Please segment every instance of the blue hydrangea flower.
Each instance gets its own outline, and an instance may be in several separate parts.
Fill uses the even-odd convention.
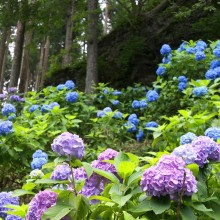
[[[65,89],[67,87],[63,84],[59,84],[56,88],[57,91],[60,91]]]
[[[8,216],[4,219],[7,220],[24,220],[24,219],[18,216],[12,215],[6,215]]]
[[[185,50],[185,48],[187,44],[187,42],[182,42],[178,49],[176,50],[179,52],[183,52],[181,51]]]
[[[5,219],[7,215],[5,212],[6,212],[10,209],[5,207],[7,205],[19,205],[19,198],[17,197],[12,197],[12,192],[0,192],[0,218],[1,218]]]
[[[33,153],[32,157],[33,159],[36,158],[43,158],[47,160],[48,160],[48,156],[47,153],[46,153],[41,150],[37,150]]]
[[[220,61],[218,60],[212,60],[210,64],[210,69],[215,69],[216,67],[220,67]]]
[[[205,59],[206,56],[204,52],[202,51],[198,51],[195,53],[195,57],[196,61],[200,61]]]
[[[66,94],[66,101],[71,103],[75,103],[77,101],[78,97],[78,93],[76,92],[70,92]]]
[[[180,137],[180,144],[183,145],[191,143],[197,136],[193,133],[191,132],[189,132],[185,134]]]
[[[103,91],[104,94],[108,94],[109,92],[108,88],[104,88]]]
[[[142,142],[144,137],[144,132],[140,129],[139,129],[137,134],[136,135],[137,140],[138,142]]]
[[[140,104],[138,100],[134,100],[132,103],[132,108],[136,109],[140,108]]]
[[[197,51],[200,50],[205,50],[207,47],[207,45],[204,41],[200,40],[198,42],[197,40],[196,47]]]
[[[112,109],[109,107],[105,107],[103,110],[104,113],[112,112]]]
[[[113,118],[120,119],[124,116],[123,115],[120,111],[116,111],[113,116]]]
[[[36,110],[39,109],[40,106],[38,105],[33,105],[29,108],[29,112],[32,113]]]
[[[105,113],[101,110],[100,109],[97,113],[97,116],[98,118],[106,116],[105,115]]]
[[[117,90],[116,89],[113,93],[112,91],[112,94],[117,96],[122,94],[122,92]]]
[[[163,76],[166,72],[166,68],[162,66],[159,66],[157,70],[156,71],[157,76]]]
[[[130,115],[129,114],[128,121],[132,123],[136,126],[138,125],[139,121],[139,120],[136,114],[135,113]]]
[[[13,113],[9,115],[8,118],[9,121],[14,121],[16,118],[16,114]]]
[[[52,110],[55,106],[58,106],[60,109],[60,105],[56,102],[53,102],[49,104],[49,108]]]
[[[204,134],[206,134],[204,135],[210,137],[211,138],[215,141],[217,141],[220,137],[220,129],[215,127],[211,127],[207,129],[206,130]]]
[[[45,113],[50,111],[51,110],[49,105],[45,104],[41,107],[41,112]]]
[[[185,82],[180,82],[178,85],[178,90],[181,92],[186,89],[187,85]]]
[[[220,67],[218,67],[214,68],[214,69],[217,74],[217,78],[220,77]]]
[[[33,170],[36,169],[41,169],[43,165],[47,163],[47,160],[44,158],[34,158],[31,163],[31,167]]]
[[[205,75],[205,78],[209,80],[215,80],[217,76],[217,72],[215,70],[211,69],[207,71]]]
[[[195,51],[195,49],[191,47],[187,47],[189,48],[186,48],[186,53],[189,54],[193,54]]]
[[[1,122],[0,123],[0,135],[6,135],[13,132],[13,123],[10,121],[3,121]]]
[[[141,100],[139,101],[140,107],[141,108],[146,108],[147,107],[147,103],[146,100]]]
[[[75,83],[71,80],[67,80],[65,83],[65,85],[68,91],[69,90],[70,90],[74,88],[75,87]]]
[[[169,54],[169,55],[162,58],[162,63],[167,64],[171,62],[172,54]]]
[[[151,122],[147,122],[145,126],[147,128],[157,128],[158,126],[158,124],[154,121],[149,121]],[[148,132],[151,133],[154,131],[147,129]]]
[[[219,39],[216,43],[216,48],[219,48],[220,46],[220,41]]]
[[[163,44],[160,50],[161,55],[167,55],[171,52],[171,48],[168,44],[164,44],[164,46]]]
[[[148,101],[151,102],[157,101],[159,97],[158,93],[154,90],[149,90],[146,95]]]
[[[136,129],[136,125],[129,121],[123,125],[127,128],[127,132],[131,132],[132,133],[136,132],[137,128]]]
[[[179,82],[187,83],[188,79],[184,76],[179,76],[178,79]]]
[[[9,103],[8,103],[4,104],[4,105],[2,109],[2,114],[5,116],[7,116],[12,113],[16,113],[16,109],[15,106]]]
[[[121,102],[118,100],[113,100],[112,103],[115,107],[117,105]]]
[[[220,58],[220,48],[218,48],[220,47],[216,48],[213,50],[213,54],[218,58]]]
[[[206,95],[208,92],[208,90],[206,86],[202,86],[200,87],[195,87],[193,90],[193,94],[198,97]]]

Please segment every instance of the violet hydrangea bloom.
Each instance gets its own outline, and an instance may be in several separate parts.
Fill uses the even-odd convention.
[[[17,88],[15,87],[9,87],[8,89],[8,93],[13,93],[17,92]]]
[[[220,129],[215,127],[211,127],[207,129],[206,130],[204,134],[206,134],[204,135],[210,137],[211,138],[215,141],[217,141],[220,137]]]
[[[12,192],[1,192],[0,195],[0,218],[4,218],[3,219],[8,215],[4,212],[6,212],[10,209],[8,208],[6,208],[5,205],[19,205],[19,201],[18,197],[12,197]]]
[[[192,173],[189,169],[185,168],[185,163],[182,158],[178,157],[174,155],[163,155],[158,162],[158,164],[149,168],[145,170],[140,182],[141,188],[148,196],[159,196],[157,197],[169,195],[171,199],[177,198],[181,191],[185,195],[190,196],[197,191],[196,180]]]
[[[53,143],[51,144],[52,148],[52,150],[61,156],[68,156],[72,157],[73,156],[81,160],[83,158],[84,154],[84,145],[83,141],[78,135],[67,132],[65,132],[63,133],[53,140]]]
[[[60,164],[62,165],[57,165],[52,173],[50,178],[56,180],[67,180],[71,173],[71,169],[70,169],[69,165],[65,164]]]
[[[110,148],[107,148],[106,150],[99,154],[98,159],[98,160],[102,161],[103,160],[110,160],[115,158],[118,154],[118,152]]]
[[[4,219],[7,220],[22,220],[24,219],[18,216],[12,215],[6,215],[8,216]]]
[[[197,136],[193,133],[191,132],[189,132],[185,134],[180,137],[180,144],[182,145],[191,143]]]
[[[28,213],[27,211],[26,219],[29,220],[41,220],[41,217],[44,212],[49,208],[52,206],[54,206],[56,203],[57,198],[57,194],[54,192],[50,190],[44,190],[35,195],[34,197],[29,204]]]
[[[7,96],[6,94],[0,94],[0,100],[4,100]]]
[[[19,102],[21,101],[21,97],[18,95],[11,95],[9,99],[10,101]]]

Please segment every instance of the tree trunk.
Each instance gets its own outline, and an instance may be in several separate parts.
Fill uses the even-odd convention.
[[[8,49],[8,43],[11,31],[10,28],[5,28],[2,33],[2,35],[0,45],[0,93],[4,92],[3,91],[4,83],[4,72],[6,61]]]
[[[105,35],[107,35],[109,31],[109,26],[108,28],[109,22],[108,23],[109,19],[109,5],[107,0],[106,3],[104,10],[104,26],[103,30],[104,28],[103,33]]]
[[[17,87],[18,83],[18,81],[20,73],[21,64],[22,58],[23,47],[24,39],[25,27],[25,23],[21,21],[18,21],[17,26],[16,41],[15,43],[14,56],[13,60],[11,73],[10,78],[9,87]]]
[[[23,53],[22,64],[20,76],[19,88],[19,92],[22,93],[26,92],[26,86],[28,77],[29,69],[29,47],[32,39],[33,33],[32,29],[25,34],[24,52],[23,50]]]
[[[36,73],[34,79],[35,77],[35,83],[34,87],[36,91],[38,91],[40,86],[41,75],[43,62],[44,50],[44,45],[42,42],[41,46],[40,55],[39,62],[36,68]]]
[[[72,60],[72,53],[71,55],[73,40],[73,20],[72,20],[73,18],[75,2],[75,0],[71,0],[70,3],[70,4],[67,10],[67,18],[66,27],[65,44],[65,48],[63,60],[63,64],[62,62],[63,67],[64,67],[70,64]]]
[[[91,93],[92,91],[92,86],[97,85],[98,81],[97,62],[97,53],[98,49],[97,45],[98,31],[98,11],[97,13],[98,5],[98,1],[96,0],[88,0],[88,13],[89,11],[88,18],[88,30],[87,49],[87,69],[86,73],[85,90],[86,93]]]

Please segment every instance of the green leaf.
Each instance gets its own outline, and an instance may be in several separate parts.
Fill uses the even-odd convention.
[[[128,209],[128,211],[135,213],[142,213],[150,211],[152,211],[152,209],[150,205],[150,201],[146,199],[144,200],[136,206],[134,206]]]
[[[152,197],[150,201],[150,206],[156,215],[159,214],[160,214],[169,209],[171,205],[170,200],[171,199],[167,196],[165,197]]]
[[[214,210],[207,208],[204,204],[198,203],[191,203],[190,206],[199,211],[204,212],[209,212]]]
[[[196,177],[197,177],[199,172],[199,166],[196,164],[190,164],[185,167],[189,169],[194,173],[192,174]]]
[[[123,211],[124,216],[124,220],[135,220],[135,218],[130,214],[125,211]]]
[[[111,173],[100,169],[94,168],[94,172],[110,180],[114,183],[119,183],[120,182],[118,178],[113,174]]]
[[[132,194],[129,194],[125,196],[123,196],[113,193],[111,196],[113,202],[114,202],[120,206],[118,207],[123,207],[127,202],[128,201],[129,201],[132,196]]]
[[[22,189],[18,189],[13,191],[13,196],[20,196],[30,194],[34,195],[35,193],[31,191]]]
[[[48,220],[46,219],[55,220],[59,220],[68,214],[72,209],[74,208],[68,205],[60,204],[58,205],[56,205],[51,207],[44,212],[42,216],[42,220]]]
[[[139,181],[142,176],[144,172],[145,171],[140,171],[133,173],[128,179],[128,184],[127,182],[128,186],[132,184],[137,182],[138,181]]]
[[[39,179],[34,182],[37,184],[67,184],[70,182],[66,180],[62,181],[50,179]]]
[[[190,115],[192,113],[190,111],[182,110],[178,110],[178,111],[183,117],[187,119]]]
[[[136,167],[136,164],[132,162],[128,161],[124,161],[120,163],[117,168],[117,171],[120,177],[122,177],[124,179],[132,174]]]
[[[82,162],[84,168],[88,177],[88,178],[92,175],[93,171],[93,167],[88,163],[84,162]]]
[[[24,184],[22,187],[23,190],[28,190],[26,191],[33,190],[35,188],[36,184],[31,182]]]
[[[180,210],[180,214],[182,218],[182,220],[197,220],[196,216],[195,216],[192,208],[188,206],[182,205]]]
[[[89,200],[95,200],[93,199],[107,202],[112,202],[112,200],[106,197],[102,196],[91,196],[90,195]]]

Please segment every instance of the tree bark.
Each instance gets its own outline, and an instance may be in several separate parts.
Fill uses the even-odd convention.
[[[108,22],[109,24],[108,20],[109,22],[109,5],[107,0],[106,3],[104,10],[104,26],[103,30],[104,28],[103,33],[105,35],[107,35],[109,31]]]
[[[70,3],[70,4],[67,10],[67,18],[66,27],[65,44],[65,52],[64,50],[63,64],[62,62],[63,67],[64,67],[70,64],[72,60],[72,53],[71,55],[73,40],[73,21],[73,17],[75,5],[75,0],[71,0]]]
[[[8,43],[11,31],[11,29],[9,28],[4,28],[4,31],[3,29],[0,45],[0,93],[4,92],[3,91],[4,83],[4,72],[6,61],[8,49]]]
[[[88,30],[87,49],[87,69],[86,73],[85,90],[86,93],[91,93],[92,91],[92,86],[97,85],[98,81],[97,62],[97,56],[98,48],[97,43],[98,39],[98,11],[97,13],[98,5],[98,1],[96,0],[88,0],[88,13],[89,11],[88,18]]]
[[[18,83],[18,81],[20,73],[22,57],[23,47],[24,39],[25,27],[25,23],[21,21],[18,21],[17,26],[16,40],[15,44],[14,55],[12,66],[12,71],[11,71],[9,87],[17,87]]]
[[[34,78],[35,78],[34,82],[35,81],[34,87],[36,91],[38,91],[40,86],[41,75],[43,62],[44,50],[44,45],[42,42],[41,46],[40,55],[39,62],[36,68],[36,73]]]
[[[29,76],[28,77],[29,71],[29,47],[32,39],[33,33],[32,29],[25,34],[24,52],[23,50],[23,53],[22,64],[20,76],[19,88],[19,92],[22,93],[26,92],[26,85],[28,80],[27,80]]]

